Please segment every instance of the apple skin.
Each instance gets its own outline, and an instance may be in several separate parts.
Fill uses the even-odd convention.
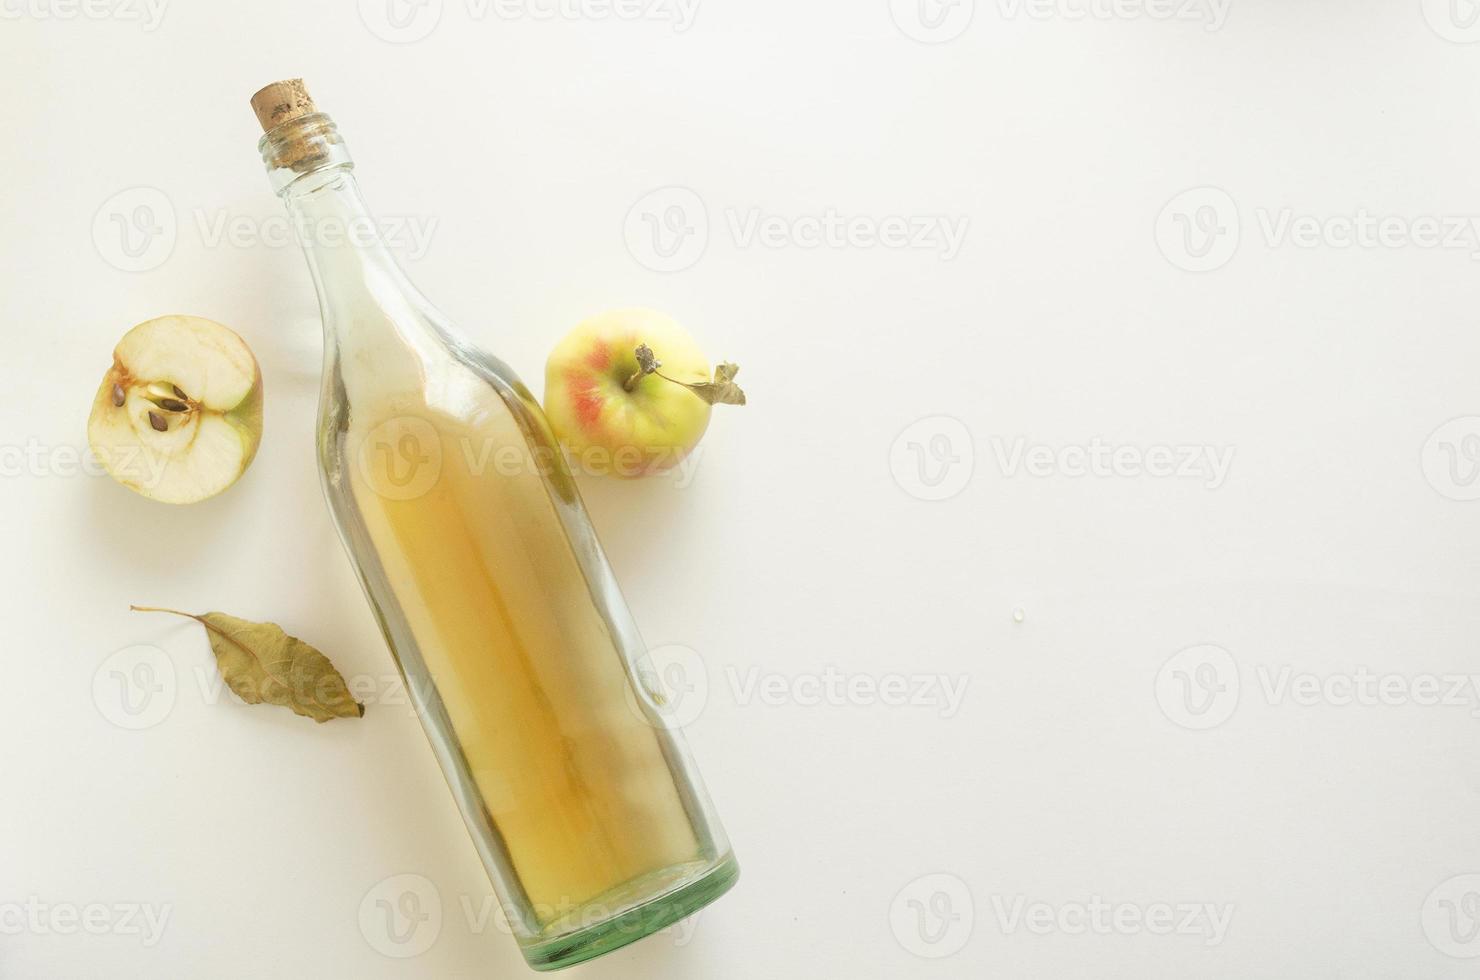
[[[670,316],[648,309],[627,309],[607,312],[582,321],[556,345],[547,362],[544,407],[554,432],[582,470],[631,477],[658,474],[679,464],[701,439],[710,421],[711,405],[683,386],[652,373],[640,377],[629,392],[623,385],[640,370],[635,349],[645,343],[661,363],[660,373],[678,381],[702,384],[710,379],[709,361],[687,332]]]

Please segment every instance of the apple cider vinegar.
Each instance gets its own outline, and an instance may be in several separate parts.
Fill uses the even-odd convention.
[[[375,235],[351,173],[352,163],[330,118],[316,111],[299,81],[270,85],[252,100],[267,133],[260,144],[273,184],[295,219],[319,293],[325,331],[325,383],[320,407],[319,454],[330,509],[525,958],[538,970],[570,965],[637,939],[707,904],[734,884],[739,868],[682,740],[637,676],[644,649],[540,406],[505,365],[457,340],[449,325],[406,279]]]
[[[592,602],[590,585],[530,454],[505,463],[500,474],[480,453],[485,446],[513,446],[524,437],[502,399],[486,387],[467,393],[457,418],[428,405],[412,416],[403,401],[378,404],[389,420],[363,433],[352,423],[348,441],[371,451],[349,472],[352,495],[443,704],[490,819],[500,832],[522,886],[543,920],[611,893],[661,868],[679,876],[704,860],[656,730],[636,711],[617,641]]]

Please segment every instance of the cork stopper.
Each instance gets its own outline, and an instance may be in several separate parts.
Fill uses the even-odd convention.
[[[282,124],[296,118],[317,112],[314,102],[308,93],[302,79],[290,79],[274,82],[264,87],[251,97],[251,105],[264,132],[269,131]]]

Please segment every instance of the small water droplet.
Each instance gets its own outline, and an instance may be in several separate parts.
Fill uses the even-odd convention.
[[[1025,621],[1026,616],[1025,611],[1020,607],[1018,607],[1013,610],[1012,616],[1014,623],[1021,623]]]

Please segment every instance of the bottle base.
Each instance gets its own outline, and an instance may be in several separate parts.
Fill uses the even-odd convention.
[[[728,853],[721,861],[699,876],[669,892],[647,901],[607,920],[578,931],[521,947],[528,965],[538,971],[552,971],[575,965],[619,948],[649,935],[701,909],[728,891],[739,878],[739,867],[733,855]]]

